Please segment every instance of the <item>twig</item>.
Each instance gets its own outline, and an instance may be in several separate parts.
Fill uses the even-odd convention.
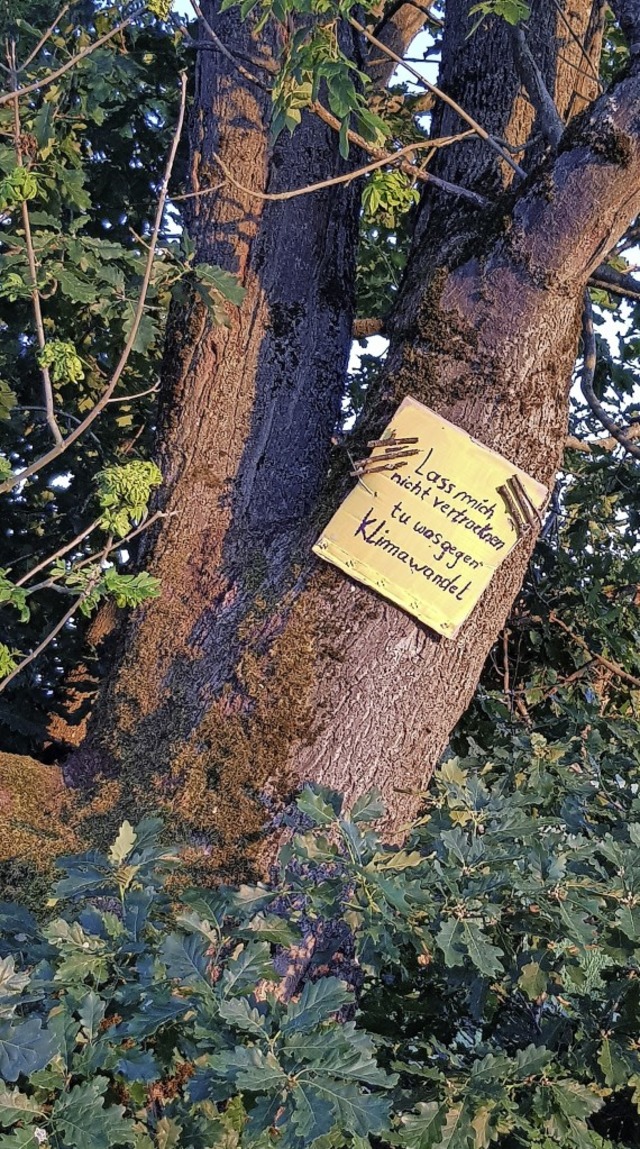
[[[89,582],[84,590],[77,598],[65,614],[36,648],[19,663],[0,683],[0,694],[8,686],[10,682],[41,654],[51,643],[70,620],[94,589],[101,576],[101,572],[99,568],[95,575]],[[105,559],[108,552],[108,544],[102,556]]]
[[[71,3],[65,3],[47,30],[41,37],[36,46],[22,64],[16,69],[18,73],[24,71],[36,57],[44,45],[50,38],[59,22],[71,7]]]
[[[187,85],[187,73],[181,73],[181,97],[178,119],[162,182],[144,274],[137,305],[130,332],[117,365],[105,392],[85,418],[61,443],[42,456],[28,467],[6,480],[0,487],[0,493],[8,491],[60,456],[72,443],[76,441],[101,413],[107,405],[126,366],[135,342],[142,317],[152,274],[154,258],[162,221],[170,177],[173,167],[183,126],[186,105]]]
[[[612,451],[620,445],[620,441],[612,436],[600,439],[584,440],[572,435],[568,435],[565,441],[565,448],[572,449],[584,453],[591,454],[593,449],[608,451]],[[625,437],[628,441],[640,439],[640,421],[629,425],[623,429]]]
[[[509,643],[509,630],[505,627],[503,631],[503,690],[510,710],[513,711],[513,697],[510,685]]]
[[[589,68],[591,75],[597,86],[598,94],[601,94],[603,90],[598,73],[585,47],[569,22],[559,0],[552,0],[553,3],[561,19],[572,38],[579,48],[581,53]]]
[[[349,23],[371,43],[385,53],[399,65],[403,67],[422,85],[453,109],[474,131],[483,140],[521,177],[525,177],[526,173],[483,127],[452,98],[409,65],[397,54],[385,45],[353,17],[348,17]]]
[[[52,555],[43,560],[16,581],[15,585],[19,587],[23,585],[36,574],[62,557],[77,546],[93,532],[100,524],[102,516],[100,516],[68,543],[63,546]]]
[[[635,458],[640,458],[640,448],[630,440],[606,410],[595,394],[593,385],[597,359],[595,334],[593,320],[593,310],[588,291],[584,295],[583,327],[584,357],[583,368],[581,378],[581,389],[587,404],[602,424],[625,450]]]
[[[38,343],[41,352],[47,346],[37,279],[37,264],[33,242],[27,200],[21,203],[21,212],[28,266],[31,283],[31,298]],[[56,445],[62,444],[63,440],[55,415],[53,388],[48,366],[40,365],[40,371],[42,380],[46,420]],[[21,140],[21,131],[19,107],[19,100],[16,94],[13,101],[14,117],[14,147],[17,165],[24,168]],[[16,93],[18,85],[16,66],[15,41],[11,46],[8,62],[11,68],[11,83]]]
[[[589,655],[590,659],[595,660],[616,675],[635,687],[640,689],[640,679],[632,675],[626,671],[618,664],[603,656],[592,651],[586,642],[570,628],[552,611],[549,615],[549,621],[556,625],[561,629],[583,650]]]
[[[136,16],[132,15],[91,44],[83,49],[63,65],[41,79],[13,92],[0,94],[0,106],[10,103],[15,97],[19,99],[35,91],[39,91],[53,83],[82,60],[122,31],[131,24]]]
[[[465,198],[479,207],[487,207],[490,201],[479,194],[434,176],[430,173],[416,167],[405,160],[401,160],[398,166],[401,171],[415,179],[423,182],[427,182],[449,193]],[[375,147],[358,134],[349,128],[347,135],[349,141],[377,160],[386,156],[387,162],[391,163],[395,153],[387,153],[382,149]],[[321,119],[336,132],[340,132],[341,122],[317,101],[311,105],[311,110]],[[442,137],[448,142],[454,142],[466,138],[473,133],[465,132],[453,137]],[[432,141],[419,141],[421,146],[442,146],[437,139]]]
[[[266,90],[266,86],[263,81],[246,69],[233,55],[216,34],[206,18],[197,0],[190,0],[191,6],[204,27],[214,46],[233,66],[240,75],[261,88]]]
[[[160,389],[160,385],[157,382],[155,385],[140,392],[133,394],[122,396],[113,396],[107,400],[107,403],[122,403],[139,399],[148,395],[158,393]]]
[[[176,512],[169,512],[157,511],[125,536],[115,541],[111,541],[102,551],[91,553],[72,565],[74,570],[80,570],[95,562],[106,558],[114,551],[119,550],[130,542],[141,533],[147,530],[160,519],[173,516]],[[66,553],[100,524],[102,518],[98,518],[87,530],[84,536],[79,536],[72,542],[28,573],[16,585],[21,585],[27,579]],[[68,572],[64,572],[56,577],[52,576],[42,582],[27,589],[29,594],[44,589],[62,590],[54,584]],[[72,593],[67,588],[64,593]]]
[[[590,285],[633,300],[640,300],[640,282],[629,273],[625,274],[605,265],[600,265],[589,279]]]
[[[230,184],[243,193],[263,201],[275,202],[288,200],[336,185],[347,183],[384,166],[399,161],[406,155],[422,148],[434,149],[446,146],[472,133],[464,133],[462,137],[444,137],[440,140],[420,141],[404,147],[393,153],[384,153],[382,157],[374,160],[370,163],[352,171],[339,176],[329,178],[306,186],[277,193],[262,192],[256,189],[251,189],[237,181],[227,166],[216,152],[210,153]],[[430,180],[429,173],[410,165],[412,172],[416,179]]]
[[[125,546],[141,533],[147,530],[159,520],[165,518],[172,517],[178,512],[170,511],[157,511],[137,527],[124,537],[110,544],[104,553],[106,557],[115,550],[118,550]],[[83,568],[96,560],[96,555],[94,554],[86,557],[74,565],[76,570]]]

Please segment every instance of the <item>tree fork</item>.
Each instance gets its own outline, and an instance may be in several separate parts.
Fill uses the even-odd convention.
[[[308,546],[330,507],[310,515],[324,478],[331,420],[315,411],[316,393],[309,386],[310,345],[307,332],[297,405],[287,407],[295,434],[273,435],[277,408],[259,388],[238,408],[238,393],[221,385],[228,367],[192,305],[192,330],[178,355],[169,343],[167,404],[161,451],[168,480],[165,506],[181,505],[145,562],[166,582],[165,599],[140,611],[129,632],[129,648],[103,694],[94,729],[67,772],[74,783],[116,775],[133,806],[162,806],[210,844],[210,864],[247,867],[262,824],[264,794],[279,797],[303,777],[335,785],[351,797],[375,781],[391,806],[390,826],[399,827],[417,808],[419,792],[473,692],[483,664],[522,581],[532,544],[520,542],[454,643],[438,638],[377,596],[309,560]],[[368,428],[381,426],[404,394],[411,393],[542,480],[552,483],[565,439],[568,389],[576,350],[582,291],[588,277],[637,211],[640,144],[636,123],[640,84],[633,71],[611,97],[604,97],[565,135],[558,158],[541,163],[523,188],[513,188],[488,216],[457,202],[425,196],[404,288],[391,325],[392,341],[385,378],[366,416]],[[443,50],[443,72],[462,50],[469,56],[456,98],[492,132],[503,137],[523,100],[507,30],[494,20],[461,48],[456,16],[459,0],[451,0]],[[278,346],[257,295],[228,336],[239,373],[240,352],[257,354],[252,338],[260,324],[259,358],[267,345],[272,380],[290,375],[289,344]],[[495,154],[465,143],[467,158],[445,153],[437,174],[465,163],[465,182],[475,190],[502,192],[511,179]],[[557,36],[537,4],[530,25],[554,40],[538,65],[557,98],[564,66],[553,49]],[[203,355],[215,368],[223,431],[201,445],[207,404]],[[496,63],[500,102],[488,103],[481,67],[488,51]],[[245,204],[245,226],[266,238],[267,208]],[[304,448],[312,452],[292,506],[288,459],[305,460]],[[566,14],[584,36],[593,15],[586,2]],[[241,271],[249,276],[261,244],[251,235]],[[184,582],[172,575],[172,547],[178,548]],[[326,210],[338,237],[337,191]],[[283,239],[275,224],[267,236],[277,257]],[[327,238],[319,260],[337,260]],[[340,397],[334,375],[325,394]],[[303,134],[291,146],[306,154]],[[171,374],[182,354],[189,365]]]

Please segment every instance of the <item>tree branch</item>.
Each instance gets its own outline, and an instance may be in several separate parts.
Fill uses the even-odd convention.
[[[425,23],[428,16],[428,9],[410,1],[400,0],[394,4],[389,12],[374,32],[375,37],[388,48],[402,56]],[[385,88],[395,70],[395,64],[386,53],[378,51],[375,55],[370,52],[366,70],[376,89]]]
[[[590,285],[602,289],[629,299],[640,301],[640,281],[633,278],[631,274],[619,272],[603,263],[593,274],[588,281]]]
[[[586,642],[572,630],[552,610],[549,615],[549,621],[556,625],[561,629],[583,650],[589,655],[590,659],[595,660],[622,679],[637,688],[640,688],[640,679],[632,675],[626,671],[620,665],[605,657],[592,651]]]
[[[403,160],[398,165],[399,169],[409,176],[422,182],[428,182],[446,192],[465,198],[479,207],[487,207],[490,202],[477,193],[434,176],[422,168],[418,168]],[[386,162],[391,163],[396,153],[389,153],[371,144],[356,132],[348,130],[347,134],[349,141],[376,159],[382,160],[386,156]],[[341,125],[340,121],[316,101],[311,107],[312,111],[335,131],[339,133]],[[464,132],[455,137],[444,137],[450,141],[466,139],[470,133]],[[420,142],[418,146],[440,145],[438,140]],[[410,148],[416,148],[415,144]]]
[[[51,37],[57,25],[71,7],[71,3],[65,3],[56,16],[53,22],[41,37],[33,50],[24,61],[17,69],[18,73],[24,71],[32,62],[36,57],[42,48]]]
[[[27,200],[25,198],[21,205],[21,214],[25,240],[25,246],[31,284],[31,299],[39,350],[43,351],[46,345],[46,339],[37,279],[37,264],[30,223],[30,218]],[[18,167],[24,167],[19,106],[15,42],[12,42],[8,57],[8,61],[11,72],[11,82],[14,90],[13,111],[13,129],[15,157]],[[53,388],[48,367],[41,365],[40,372],[42,380],[46,420],[55,443],[59,445],[64,441],[55,416]]]
[[[349,17],[349,23],[358,31],[372,44],[379,49],[397,64],[405,68],[419,84],[431,92],[455,111],[474,131],[483,140],[520,176],[524,177],[525,173],[502,146],[472,117],[451,97],[429,81],[391,49],[384,44],[353,17]]]
[[[584,362],[581,380],[581,389],[587,404],[602,424],[625,450],[636,458],[640,458],[640,447],[633,443],[606,410],[595,394],[593,386],[597,358],[592,306],[588,291],[585,294],[585,303],[583,317]]]
[[[593,449],[603,450],[610,452],[617,448],[620,444],[619,440],[612,436],[600,439],[588,440],[584,440],[572,435],[568,435],[564,447],[584,453],[592,454]],[[627,441],[640,439],[640,422],[633,423],[622,429]]]
[[[91,578],[86,587],[59,621],[36,648],[28,655],[0,682],[0,694],[14,678],[18,675],[45,650],[75,614],[82,604],[89,596],[100,579],[101,569],[99,568],[95,576]],[[106,558],[111,541],[111,535],[101,558]]]
[[[163,217],[169,182],[176,155],[184,121],[187,91],[187,73],[181,73],[181,94],[179,114],[162,182],[146,264],[136,310],[128,337],[117,365],[105,392],[85,418],[63,441],[19,473],[13,475],[0,485],[0,494],[8,491],[56,459],[68,449],[86,430],[101,413],[107,405],[127,364],[137,336],[144,309],[153,269],[153,263]]]
[[[431,180],[430,174],[410,163],[399,162],[405,156],[421,149],[437,150],[467,137],[470,133],[462,133],[461,135],[432,140],[416,142],[399,149],[395,152],[382,152],[380,157],[368,164],[347,173],[298,188],[276,193],[269,193],[249,188],[237,181],[227,166],[215,152],[210,153],[228,181],[241,192],[263,201],[275,202],[288,200],[336,185],[348,183],[384,166],[396,164],[415,179],[427,182]],[[209,189],[203,192],[193,193],[198,195],[205,194]]]
[[[132,23],[135,17],[132,15],[91,44],[87,46],[61,66],[41,79],[13,92],[4,93],[0,94],[0,106],[10,103],[15,97],[19,99],[35,91],[40,91],[55,81],[105,43],[112,39]]]
[[[547,88],[542,74],[528,44],[522,27],[518,24],[511,28],[514,43],[516,59],[520,76],[525,86],[532,104],[535,109],[541,132],[546,142],[556,148],[564,129],[564,125],[553,100]]]

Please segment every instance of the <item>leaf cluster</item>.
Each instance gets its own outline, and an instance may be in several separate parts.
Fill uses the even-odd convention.
[[[0,906],[0,1074],[7,1083],[0,1110],[4,1149],[28,1143],[39,1128],[52,1146],[265,1147],[468,1149],[566,1146],[587,1149],[632,1146],[640,1093],[640,853],[640,759],[623,782],[573,739],[561,744],[513,732],[499,741],[490,756],[471,744],[466,759],[451,759],[440,768],[420,819],[403,847],[386,846],[373,824],[384,811],[375,791],[346,811],[338,793],[308,786],[284,819],[291,830],[269,884],[174,891],[180,855],[162,844],[157,820],[123,826],[110,851],[65,858],[49,909],[59,915],[44,926],[12,903]]]

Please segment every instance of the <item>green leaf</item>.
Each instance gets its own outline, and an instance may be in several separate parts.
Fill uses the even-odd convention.
[[[336,977],[327,977],[314,982],[307,981],[297,1002],[290,1003],[281,1027],[282,1033],[288,1034],[307,1031],[314,1028],[344,1005],[353,1003],[353,993]]]
[[[626,1084],[630,1075],[630,1066],[621,1053],[619,1047],[608,1038],[604,1038],[602,1042],[598,1056],[598,1063],[603,1073],[606,1085],[612,1087],[622,1086]]]
[[[377,788],[373,788],[357,799],[351,808],[350,813],[351,820],[357,823],[375,821],[384,816],[386,809],[380,792]]]
[[[210,1059],[211,1068],[220,1076],[236,1084],[238,1089],[256,1093],[281,1089],[287,1081],[287,1075],[272,1052],[265,1052],[257,1047],[238,1046],[234,1050],[216,1055]]]
[[[205,263],[200,263],[195,266],[194,272],[198,281],[202,284],[213,289],[224,299],[237,306],[241,306],[247,290],[239,283],[237,276],[216,265],[212,265]]]
[[[546,991],[548,979],[546,974],[538,963],[532,962],[523,966],[520,976],[518,980],[518,985],[530,1000],[536,1000]]]
[[[87,1038],[90,1042],[95,1040],[98,1035],[101,1023],[104,1018],[106,1006],[105,1002],[96,994],[94,990],[90,989],[86,995],[78,1013],[79,1018],[85,1034]]]
[[[173,933],[166,938],[162,946],[161,954],[167,968],[168,977],[180,980],[181,984],[199,993],[212,994],[212,983],[208,973],[212,958],[207,954],[211,944],[207,939],[195,934],[185,935]]]
[[[438,1139],[444,1123],[445,1111],[438,1102],[419,1102],[412,1113],[405,1114],[400,1117],[400,1124],[402,1131],[400,1144],[408,1149],[432,1149]]]
[[[14,1083],[21,1074],[28,1074],[45,1067],[51,1059],[55,1050],[51,1034],[43,1029],[39,1018],[31,1017],[26,1020],[15,1023],[0,1020],[0,1078]]]
[[[130,1143],[133,1135],[133,1122],[124,1118],[124,1107],[120,1105],[105,1105],[104,1095],[109,1084],[106,1078],[96,1076],[94,1080],[73,1086],[69,1092],[61,1095],[55,1102],[51,1117],[56,1133],[61,1133],[66,1147],[76,1147],[80,1149],[105,1149]]]
[[[342,805],[342,797],[335,792],[322,787],[313,787],[306,785],[296,800],[296,804],[301,812],[307,815],[315,825],[328,825],[336,821],[339,816]]]
[[[55,273],[61,288],[65,295],[74,303],[93,303],[96,299],[97,292],[95,286],[88,281],[80,278],[68,270],[64,269],[60,269]]]
[[[234,956],[229,960],[221,980],[222,992],[224,997],[244,991],[248,988],[255,988],[258,982],[264,979],[269,980],[278,980],[278,976],[274,969],[270,946],[264,942],[252,942],[237,950]]]
[[[220,1016],[230,1027],[244,1031],[260,1037],[266,1036],[268,1029],[266,1020],[255,1007],[251,1006],[246,998],[239,997],[229,999],[220,1003],[218,1012]]]
[[[477,923],[465,918],[462,923],[464,940],[470,958],[480,973],[487,977],[494,977],[499,973],[503,972],[503,966],[501,961],[502,951],[491,943]]]
[[[33,1098],[21,1093],[18,1089],[11,1091],[0,1089],[0,1126],[11,1126],[18,1121],[25,1122],[30,1122],[37,1116],[42,1116],[42,1110],[37,1102]]]

